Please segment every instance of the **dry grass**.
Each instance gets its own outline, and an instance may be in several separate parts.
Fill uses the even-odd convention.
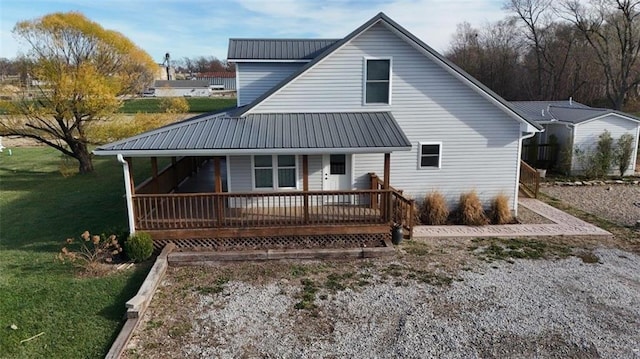
[[[485,213],[481,202],[475,191],[460,194],[460,200],[458,206],[458,218],[461,224],[466,225],[479,226],[488,224],[489,221]]]
[[[420,209],[420,220],[423,224],[430,225],[441,225],[446,224],[449,215],[449,211],[445,197],[440,193],[435,191],[426,195],[423,203]]]
[[[491,204],[490,217],[493,224],[505,224],[512,223],[513,219],[509,206],[509,197],[503,194],[500,194],[493,198]]]

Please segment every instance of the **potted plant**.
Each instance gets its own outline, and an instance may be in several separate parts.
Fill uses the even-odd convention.
[[[402,225],[399,223],[393,223],[391,230],[392,244],[397,245],[401,243],[403,238],[403,234]]]

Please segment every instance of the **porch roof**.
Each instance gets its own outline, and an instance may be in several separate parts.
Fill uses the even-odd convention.
[[[515,101],[511,103],[523,112],[529,120],[537,122],[539,124],[546,124],[558,121],[565,123],[576,125],[605,115],[612,114],[624,117],[630,120],[640,122],[640,118],[616,110],[601,108],[594,108],[572,100],[568,101]]]
[[[243,117],[234,117],[235,109],[222,112],[198,116],[132,137],[99,147],[93,152],[97,155],[150,156],[184,156],[243,155],[260,153],[279,154],[351,153],[385,153],[402,150],[410,150],[411,144],[390,112],[292,113],[249,114]]]

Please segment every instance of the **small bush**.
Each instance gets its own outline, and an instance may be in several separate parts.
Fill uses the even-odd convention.
[[[173,114],[180,113],[189,113],[189,103],[185,98],[181,97],[168,97],[164,98],[160,101],[160,110],[165,113],[169,113]]]
[[[111,263],[116,256],[122,252],[122,248],[119,243],[116,235],[91,235],[89,231],[86,231],[80,235],[80,240],[77,241],[73,238],[68,238],[65,245],[61,250],[57,257],[58,260],[63,263],[69,262],[82,269],[87,273],[91,275],[100,275],[103,271],[102,265],[106,263]]]
[[[152,255],[153,249],[153,242],[150,234],[143,232],[137,232],[137,233],[129,237],[125,244],[125,252],[130,259],[136,262],[141,262],[147,259]]]
[[[460,201],[458,205],[458,214],[460,223],[466,225],[471,225],[476,226],[485,225],[490,222],[484,212],[482,204],[475,191],[460,194]]]
[[[492,223],[497,224],[506,224],[511,223],[513,219],[509,206],[509,197],[503,194],[500,194],[492,199],[491,206],[490,215]]]
[[[620,176],[622,177],[628,169],[631,163],[631,158],[633,154],[634,146],[633,147],[634,137],[630,134],[626,133],[621,136],[616,142],[615,155],[616,158],[615,163],[617,163]]]
[[[420,211],[420,220],[423,224],[432,225],[441,225],[446,223],[449,215],[449,211],[445,197],[440,193],[435,191],[426,195]]]

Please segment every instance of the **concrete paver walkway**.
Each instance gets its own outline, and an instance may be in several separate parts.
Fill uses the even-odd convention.
[[[416,226],[414,229],[414,238],[445,237],[505,237],[530,236],[586,235],[593,236],[611,236],[611,233],[546,204],[538,200],[529,198],[520,198],[518,204],[550,220],[555,224],[518,224],[506,225],[472,226],[455,225],[451,226]]]

